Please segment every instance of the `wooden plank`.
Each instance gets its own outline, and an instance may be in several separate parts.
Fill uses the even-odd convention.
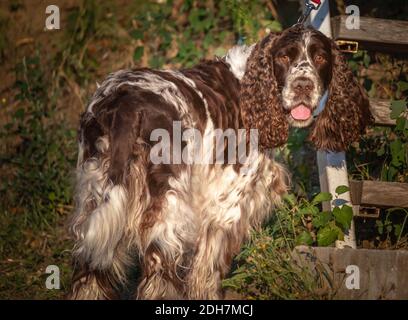
[[[375,120],[375,124],[380,125],[388,126],[392,126],[396,124],[396,120],[390,118],[391,112],[391,105],[390,100],[376,99],[370,99],[370,110]]]
[[[406,183],[375,181],[361,181],[351,180],[350,183],[351,198],[354,205],[381,207],[397,207],[408,208],[408,184]]]
[[[347,29],[346,24],[347,16],[343,15],[341,16],[337,16],[331,19],[334,40],[354,40],[359,42],[359,46],[371,50],[401,53],[408,53],[408,37],[407,33],[408,27],[408,21],[393,20],[385,19],[380,19],[368,17],[360,17],[360,29]]]
[[[309,269],[313,275],[319,276],[318,279],[321,279],[319,292],[331,296],[335,299],[362,300],[392,299],[403,300],[408,299],[408,274],[405,269],[408,264],[408,251],[404,250],[387,250],[359,249],[355,250],[347,249],[340,250],[336,248],[324,247],[316,247],[298,246],[294,250],[292,255],[295,261],[303,268]],[[352,275],[354,279],[353,283],[359,286],[351,288],[347,286],[346,279]],[[347,267],[352,266],[353,272],[347,273]]]

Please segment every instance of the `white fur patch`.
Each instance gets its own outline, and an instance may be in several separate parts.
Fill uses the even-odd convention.
[[[308,52],[308,48],[311,38],[311,33],[309,32],[302,35],[302,42],[303,40],[301,59],[293,63],[288,72],[286,79],[285,85],[282,91],[282,98],[284,107],[289,110],[295,106],[294,104],[302,101],[295,101],[296,94],[291,86],[294,80],[300,77],[304,77],[310,79],[314,84],[314,89],[310,96],[310,101],[306,101],[310,104],[312,111],[316,108],[323,93],[322,84],[320,83],[318,74],[313,64],[312,59]],[[301,122],[295,120],[289,116],[288,120],[291,125],[298,127],[305,127],[311,124],[313,120],[312,116],[309,120]]]
[[[125,210],[126,192],[122,186],[117,185],[104,191],[102,198],[104,202],[93,211],[87,221],[85,229],[87,231],[83,233],[83,252],[81,252],[90,263],[91,268],[98,268],[102,269],[110,267],[113,259],[115,248],[123,234],[126,214]]]
[[[230,69],[237,79],[241,80],[243,77],[245,73],[246,69],[247,61],[255,45],[248,46],[244,45],[240,46],[234,46],[234,47],[230,49],[225,57],[225,61],[230,65]]]
[[[78,240],[73,253],[84,261],[89,261],[91,269],[105,269],[111,267],[116,247],[123,235],[126,221],[126,190],[121,185],[111,186],[106,181],[107,177],[104,173],[106,169],[106,163],[101,162],[99,159],[92,158],[87,160],[84,164],[79,166],[77,178],[78,183],[77,188],[77,210],[71,227]],[[93,211],[89,212],[86,207],[92,202],[94,207]]]

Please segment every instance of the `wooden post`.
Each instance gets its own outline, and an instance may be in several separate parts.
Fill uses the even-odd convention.
[[[333,196],[333,200],[330,202],[323,203],[323,210],[330,211],[336,206],[341,206],[345,204],[351,206],[350,192],[347,192],[340,195],[338,199],[334,197],[336,188],[341,185],[349,186],[349,184],[345,154],[344,152],[334,153],[321,150],[317,150],[317,160],[319,172],[320,187],[322,192],[330,192]],[[336,248],[342,248],[346,247],[356,248],[355,231],[354,221],[352,219],[350,230],[345,234],[344,241],[336,241]]]
[[[336,153],[328,152],[324,150],[317,150],[317,160],[319,172],[320,187],[322,192],[330,192],[333,196],[333,201],[330,203],[323,203],[323,210],[331,210],[335,206],[340,206],[346,204],[351,206],[350,192],[347,192],[341,195],[341,199],[336,199],[334,198],[336,188],[341,185],[349,186],[347,167],[344,152]],[[329,0],[322,0],[321,8],[317,11],[312,11],[310,18],[312,26],[331,38],[332,34],[330,19]],[[344,241],[336,241],[336,248],[343,248],[346,246],[356,249],[355,230],[354,221],[352,221],[350,229],[346,235],[345,233]],[[321,109],[325,107],[321,106],[318,108]]]

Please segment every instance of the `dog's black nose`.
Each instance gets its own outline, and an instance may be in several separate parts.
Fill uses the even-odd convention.
[[[314,84],[313,81],[308,78],[304,77],[298,77],[293,81],[292,86],[294,90],[297,94],[304,94],[309,95],[314,88]]]

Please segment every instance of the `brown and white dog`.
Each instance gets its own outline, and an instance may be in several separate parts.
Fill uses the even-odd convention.
[[[233,47],[224,58],[202,62],[192,68],[175,71],[162,71],[147,69],[124,70],[111,74],[97,90],[81,120],[79,134],[79,153],[77,170],[76,211],[71,222],[71,229],[76,241],[74,252],[75,270],[71,298],[84,299],[114,299],[120,296],[120,287],[127,283],[128,270],[134,265],[139,265],[142,274],[135,297],[142,299],[222,299],[221,281],[229,270],[232,259],[252,229],[260,226],[279,203],[288,188],[287,171],[273,159],[271,150],[286,143],[289,126],[302,127],[312,125],[310,139],[317,148],[335,151],[345,150],[350,143],[358,139],[371,119],[368,101],[363,89],[357,82],[335,43],[316,30],[297,25],[280,33],[271,33],[254,46]],[[250,149],[245,161],[230,163],[207,162],[156,163],[151,160],[151,151],[159,141],[151,136],[156,129],[165,129],[173,139],[177,134],[174,129],[174,122],[180,123],[182,132],[192,128],[203,137],[199,147],[200,158],[214,153],[214,132],[219,129],[232,131],[258,129],[258,147],[244,141]],[[313,113],[326,89],[329,101],[314,122]],[[184,147],[195,143],[194,136],[182,142]],[[172,160],[180,156],[180,149],[172,154]],[[176,147],[172,138],[169,149]]]

